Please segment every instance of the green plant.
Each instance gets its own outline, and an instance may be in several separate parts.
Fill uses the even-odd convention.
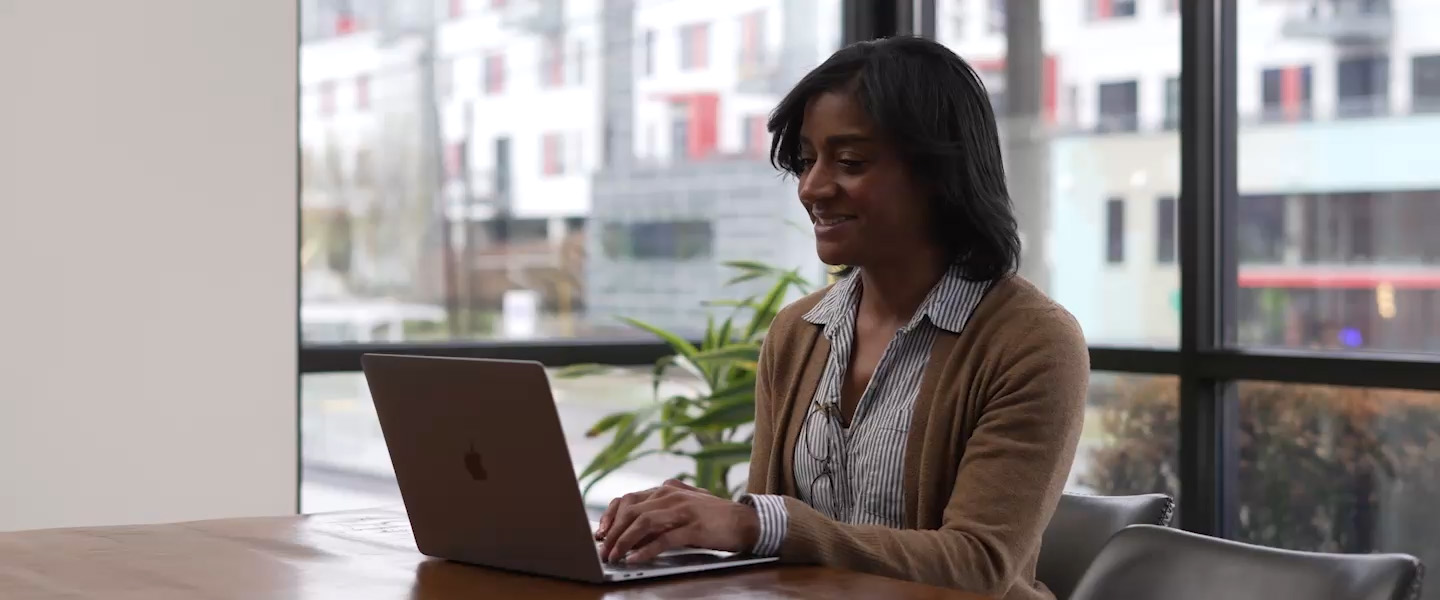
[[[754,392],[761,339],[792,289],[807,290],[810,284],[795,271],[780,270],[757,262],[737,261],[725,265],[740,272],[726,285],[769,278],[775,281],[763,296],[710,302],[708,306],[730,308],[730,315],[718,323],[712,315],[707,320],[700,345],[677,334],[635,319],[621,318],[628,324],[658,336],[675,352],[657,361],[652,372],[653,403],[640,409],[609,414],[594,424],[585,434],[590,438],[612,433],[609,444],[583,469],[579,477],[587,494],[593,484],[640,458],[660,454],[688,457],[694,461],[694,472],[677,474],[677,478],[724,497],[733,496],[739,489],[730,485],[730,468],[749,461],[752,446],[749,428],[754,418]],[[674,368],[682,370],[699,381],[699,392],[660,398],[661,384]],[[586,364],[560,370],[558,377],[579,377],[606,370],[607,366]]]

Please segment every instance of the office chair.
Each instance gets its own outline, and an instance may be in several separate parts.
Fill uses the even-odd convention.
[[[1050,589],[1058,600],[1067,600],[1086,570],[1108,540],[1126,526],[1140,524],[1167,525],[1173,513],[1174,502],[1168,495],[1152,494],[1128,496],[1092,496],[1067,493],[1063,495],[1051,520],[1044,532],[1037,564],[1036,578]]]
[[[1419,600],[1423,571],[1417,558],[1403,554],[1335,554],[1289,551],[1220,539],[1163,527],[1137,524],[1120,531],[1102,550],[1075,589],[1071,600],[1147,599],[1192,600],[1223,598],[1230,600]]]

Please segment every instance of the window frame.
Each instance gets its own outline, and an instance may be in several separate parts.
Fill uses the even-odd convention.
[[[1181,528],[1201,533],[1230,538],[1236,513],[1237,441],[1237,403],[1233,382],[1247,380],[1376,388],[1440,391],[1440,378],[1433,377],[1440,355],[1330,352],[1244,347],[1235,344],[1237,238],[1236,2],[1180,2],[1179,7],[1181,56],[1180,75],[1180,147],[1181,183],[1177,201],[1178,266],[1181,280],[1180,345],[1173,349],[1092,345],[1088,350],[1093,371],[1179,376],[1179,415]],[[441,343],[357,344],[305,344],[296,312],[299,373],[359,372],[361,355],[374,352],[532,360],[551,366],[596,362],[620,365],[649,365],[669,352],[660,341],[627,339],[463,340]],[[842,37],[847,42],[905,33],[934,35],[936,0],[891,3],[842,0]]]

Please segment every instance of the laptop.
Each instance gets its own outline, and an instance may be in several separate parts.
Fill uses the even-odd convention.
[[[683,549],[666,553],[644,565],[611,565],[602,563],[582,497],[546,373],[538,362],[364,354],[361,361],[418,549],[428,556],[489,567],[588,582],[609,582],[651,578],[767,563],[776,559],[700,549]]]

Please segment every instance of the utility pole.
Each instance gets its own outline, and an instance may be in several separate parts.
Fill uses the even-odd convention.
[[[1007,38],[1007,57],[1005,65],[1005,106],[999,107],[1002,139],[1009,190],[1020,227],[1023,244],[1020,274],[1043,290],[1049,290],[1049,266],[1047,257],[1050,233],[1050,192],[1049,125],[1044,109],[1045,80],[1044,73],[1045,54],[1040,0],[1006,0],[1005,27]]]
[[[442,263],[442,284],[449,336],[460,337],[463,333],[457,281],[457,270],[451,223],[446,195],[447,172],[436,90],[435,70],[437,47],[435,4],[427,2],[417,23],[422,43],[419,59],[419,89],[421,121],[421,143],[423,160],[434,167],[433,177],[429,178],[431,185],[421,187],[428,192],[438,220]]]

